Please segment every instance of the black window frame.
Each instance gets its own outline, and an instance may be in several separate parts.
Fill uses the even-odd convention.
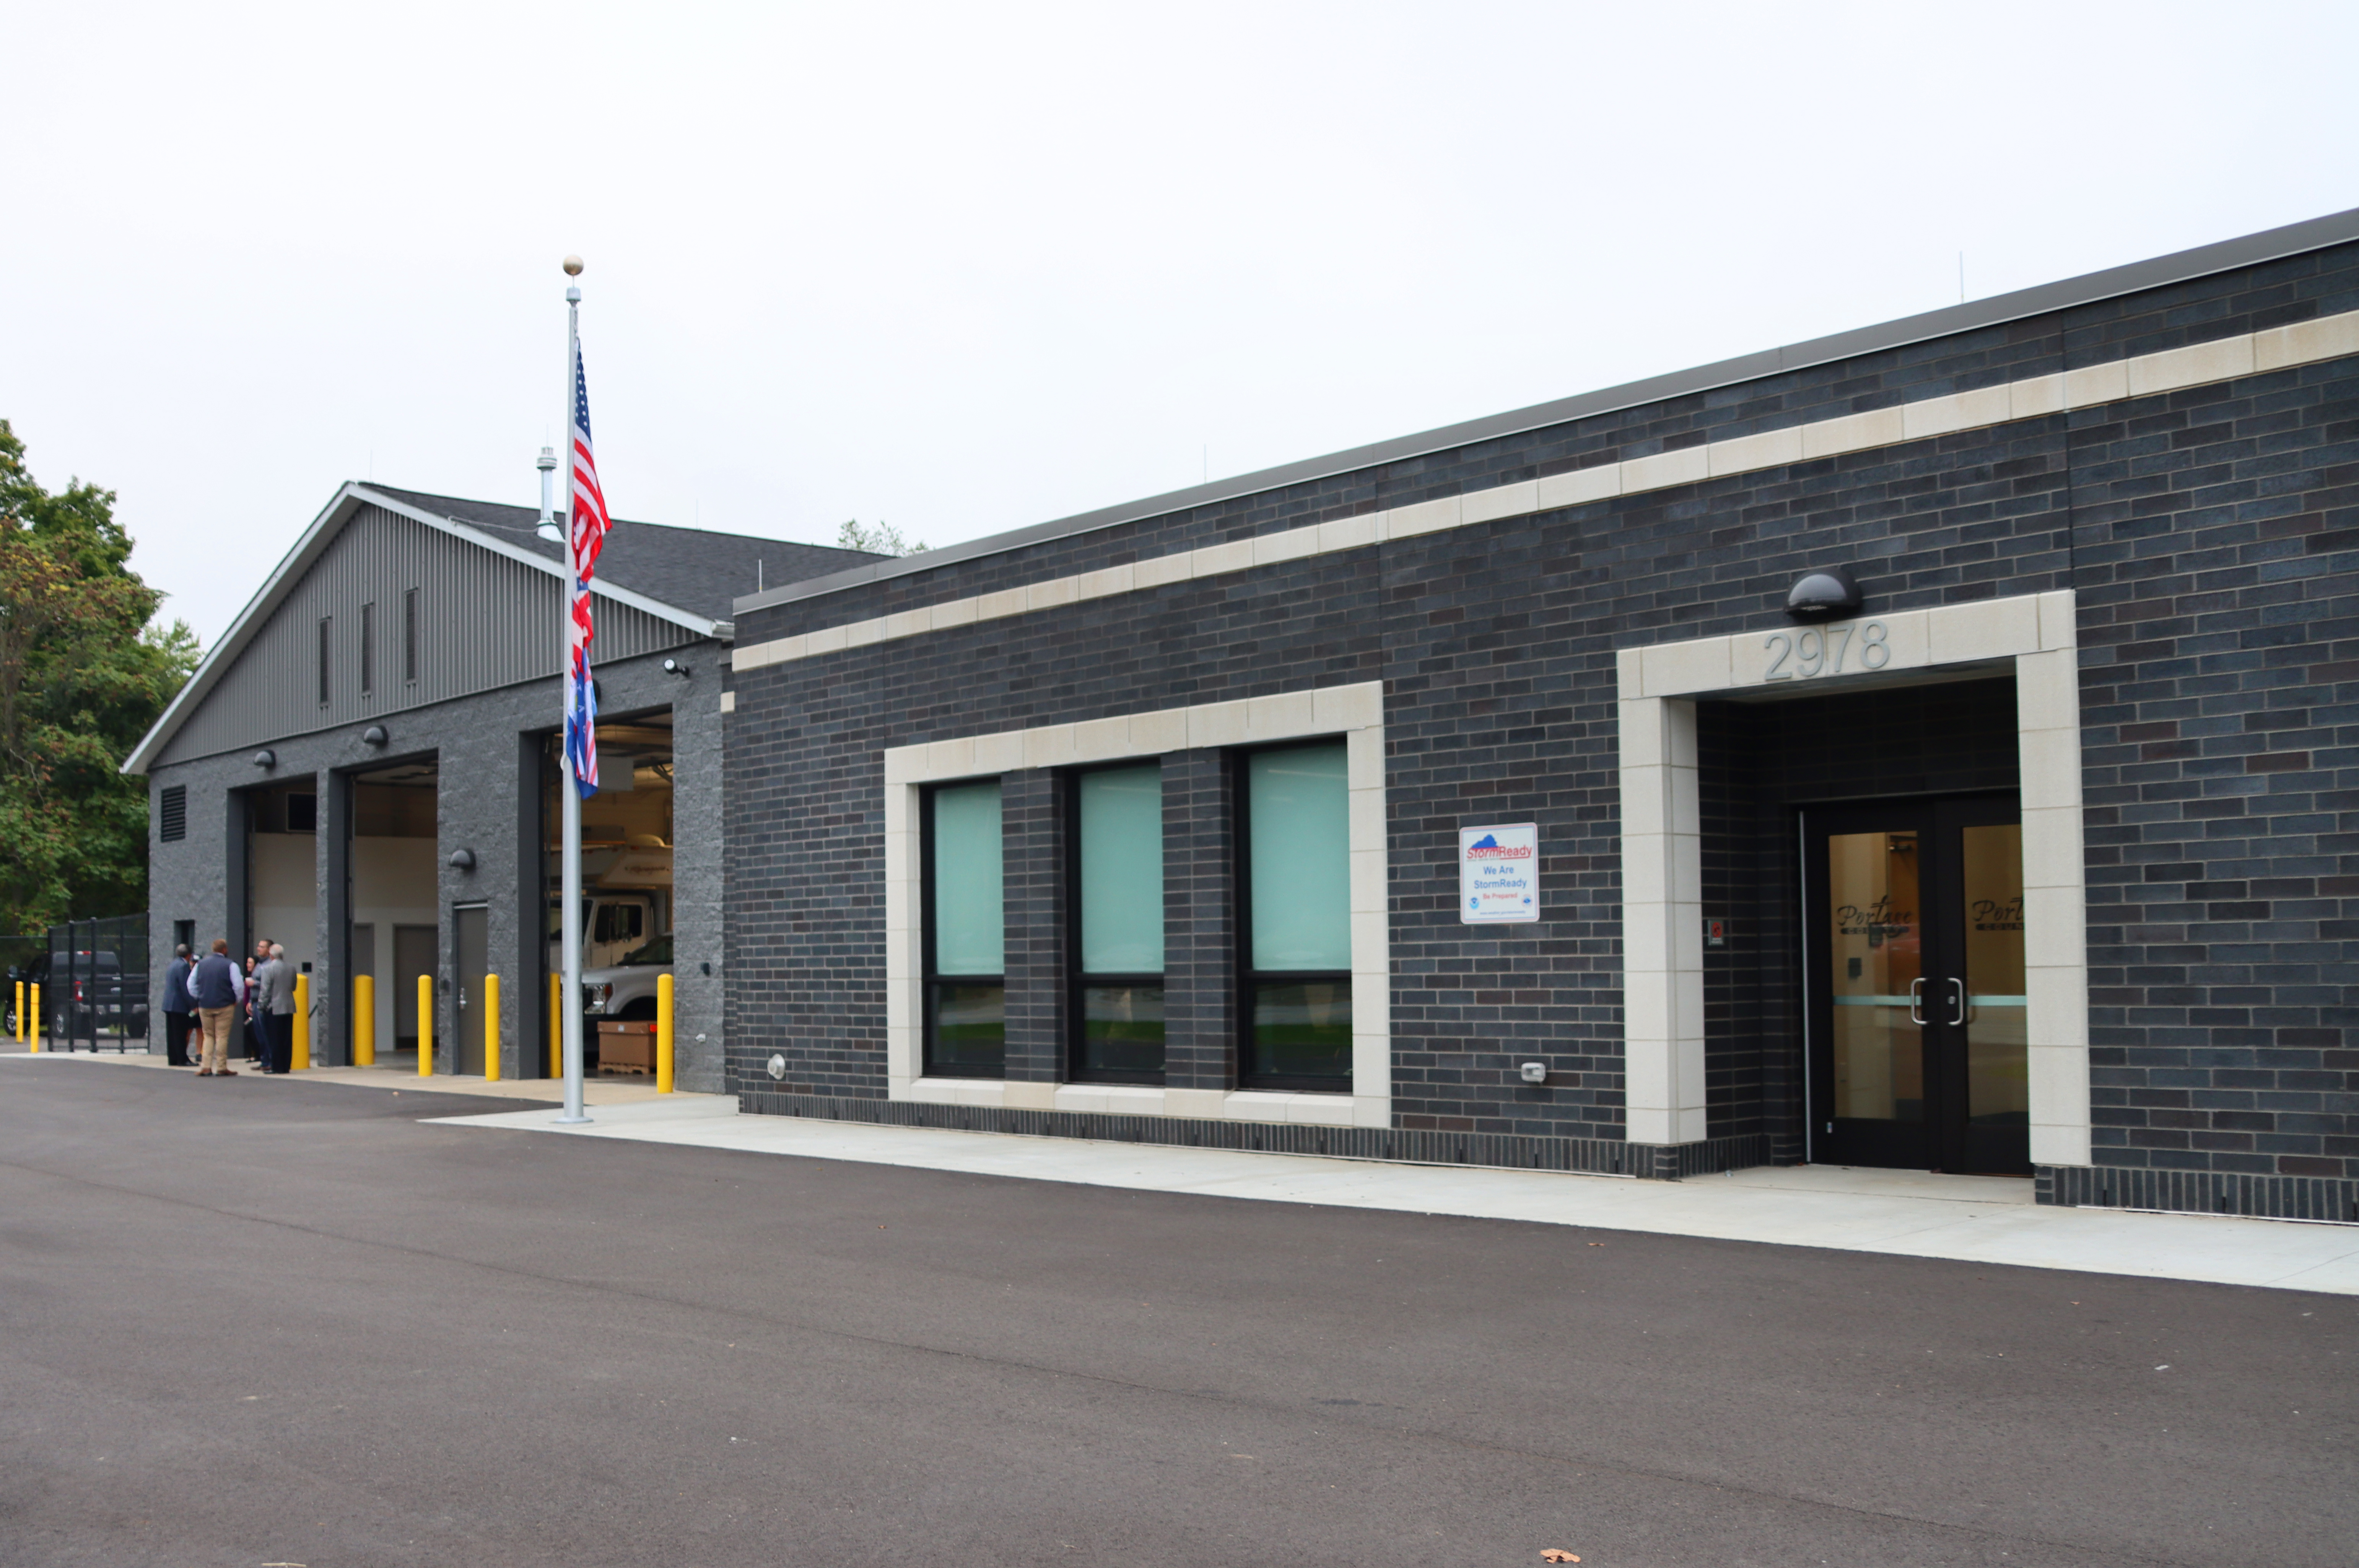
[[[410,586],[404,594],[404,684],[415,684],[419,679],[419,602],[420,590]]]
[[[1166,971],[1155,974],[1085,974],[1082,968],[1081,779],[1090,773],[1139,768],[1151,762],[1161,771],[1161,757],[1132,758],[1064,771],[1060,779],[1065,890],[1066,1015],[1067,1018],[1064,1076],[1067,1082],[1163,1086],[1169,1076],[1169,1036],[1167,1024],[1165,1065],[1150,1073],[1090,1069],[1086,1066],[1084,995],[1091,986],[1154,985],[1164,993],[1167,1010],[1170,994],[1168,977],[1168,912]]]
[[[318,706],[327,707],[332,700],[332,615],[321,615],[318,621]]]
[[[1256,1063],[1255,1019],[1257,986],[1263,984],[1341,984],[1357,1018],[1353,971],[1257,971],[1253,964],[1253,901],[1249,764],[1252,758],[1282,751],[1345,746],[1348,766],[1348,739],[1331,735],[1230,750],[1227,756],[1233,832],[1235,949],[1233,957],[1235,1009],[1234,1035],[1237,1083],[1240,1089],[1351,1094],[1355,1092],[1354,1075],[1349,1062],[1341,1077],[1261,1072]],[[1346,828],[1349,832],[1347,787]]]
[[[1009,986],[1005,968],[995,975],[944,975],[937,973],[935,949],[935,833],[933,801],[940,789],[985,782],[998,782],[1003,792],[1002,845],[1004,920],[1006,840],[1004,809],[1005,777],[990,776],[928,783],[919,789],[920,973],[921,1073],[922,1076],[1001,1082],[1007,1077],[1005,1024]],[[997,985],[1002,993],[1003,1044],[997,1071],[980,1072],[970,1063],[938,1064],[937,992],[941,985]]]
[[[360,612],[359,682],[361,694],[365,695],[373,694],[375,684],[374,629],[375,605],[374,602],[363,604]]]

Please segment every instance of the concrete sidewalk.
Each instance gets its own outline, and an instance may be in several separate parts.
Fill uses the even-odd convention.
[[[240,1061],[232,1062],[242,1079],[251,1078],[273,1084],[299,1083],[335,1083],[412,1093],[454,1094],[549,1104],[562,1100],[562,1084],[552,1079],[487,1080],[480,1076],[446,1074],[420,1077],[416,1072],[414,1056],[405,1055],[405,1065],[313,1068],[283,1076],[265,1074]],[[161,1054],[45,1051],[33,1054],[11,1041],[0,1050],[0,1061],[94,1063],[191,1074],[194,1069],[172,1067]],[[584,1082],[584,1105],[594,1106],[639,1103],[659,1099],[650,1076],[591,1077]]]
[[[592,1079],[583,1085],[593,1125],[564,1129],[552,1123],[559,1086],[550,1080],[502,1081],[382,1069],[323,1068],[260,1082],[327,1083],[533,1102],[533,1109],[427,1119],[449,1125],[679,1145],[1114,1188],[1569,1225],[2130,1276],[2359,1295],[2359,1225],[2036,1206],[2029,1181],[1835,1167],[1764,1168],[1672,1183],[1579,1174],[1356,1161],[1329,1158],[1048,1138],[739,1115],[734,1096],[656,1093],[649,1079]],[[0,1052],[0,1063],[98,1063],[170,1072],[160,1056],[11,1051]]]
[[[1136,1190],[1591,1227],[2119,1275],[2359,1295],[2359,1226],[2036,1206],[2029,1181],[1825,1167],[1768,1168],[1671,1183],[1563,1173],[1392,1164],[1327,1158],[1034,1138],[740,1115],[729,1096],[676,1095],[605,1107],[589,1127],[558,1128],[546,1109],[435,1118],[450,1125],[641,1141]]]

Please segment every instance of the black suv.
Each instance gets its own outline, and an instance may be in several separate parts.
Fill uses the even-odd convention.
[[[38,953],[29,964],[9,970],[10,982],[23,982],[28,987],[39,985],[47,1033],[54,1038],[95,1040],[102,1031],[137,1038],[146,1036],[150,1007],[147,975],[123,972],[120,955],[108,950]],[[15,984],[10,985],[6,999],[9,1039],[16,1034]]]

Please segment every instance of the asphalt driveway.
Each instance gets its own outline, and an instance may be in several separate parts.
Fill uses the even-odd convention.
[[[9,1058],[0,1074],[0,1563],[126,1565],[1117,1563],[1537,1564],[1553,1548],[1591,1564],[2348,1564],[2359,1534],[2353,1436],[2359,1303],[2345,1298],[1538,1225],[1141,1192],[646,1144],[518,1136],[419,1121],[516,1103]]]

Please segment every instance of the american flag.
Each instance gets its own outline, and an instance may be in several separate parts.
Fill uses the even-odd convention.
[[[572,579],[566,695],[566,749],[579,792],[584,799],[595,793],[598,787],[595,687],[591,673],[588,648],[594,635],[591,594],[594,568],[611,525],[595,468],[584,373],[578,343],[574,346],[575,387],[571,438],[570,550]]]

